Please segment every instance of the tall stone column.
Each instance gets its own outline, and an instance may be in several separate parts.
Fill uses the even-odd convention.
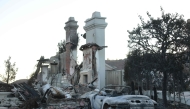
[[[78,42],[77,29],[78,28],[77,21],[75,21],[74,17],[70,17],[66,23],[65,22],[65,26],[64,28],[66,32],[66,53],[65,57],[66,55],[65,60],[65,70],[67,75],[71,75],[70,69],[71,67],[71,56],[72,58],[72,59],[76,60],[77,56],[77,49],[75,48],[73,48],[73,46],[77,46]],[[77,42],[76,40],[77,38]]]
[[[100,46],[105,46],[105,29],[107,25],[107,23],[105,21],[106,18],[105,17],[101,17],[100,12],[95,12],[91,15],[93,16],[85,21],[86,25],[85,23],[84,29],[86,32],[86,43],[95,43],[99,45]],[[105,49],[103,49],[101,50],[96,52],[96,63],[97,67],[96,67],[98,75],[98,88],[100,89],[105,86]]]

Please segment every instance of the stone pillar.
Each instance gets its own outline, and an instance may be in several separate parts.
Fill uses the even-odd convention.
[[[47,83],[48,81],[48,65],[42,65],[41,68],[42,78],[41,79],[42,83]]]
[[[105,29],[107,25],[107,23],[105,21],[106,18],[105,17],[101,17],[100,12],[95,12],[93,13],[91,18],[86,20],[85,23],[86,23],[84,27],[84,29],[86,32],[86,43],[95,43],[99,45],[100,46],[105,46]],[[103,49],[101,50],[96,52],[96,62],[97,66],[98,80],[98,88],[100,89],[105,86],[105,49]]]
[[[65,70],[67,75],[71,75],[70,71],[71,65],[70,66],[71,62],[71,57],[72,55],[72,59],[76,60],[77,54],[76,50],[78,49],[74,48],[76,49],[70,49],[75,45],[79,44],[78,43],[77,41],[77,44],[76,44],[75,39],[78,38],[77,33],[77,27],[78,29],[77,21],[75,21],[74,17],[70,17],[66,23],[64,24],[66,24],[64,28],[66,32],[66,52],[65,63],[66,61]]]

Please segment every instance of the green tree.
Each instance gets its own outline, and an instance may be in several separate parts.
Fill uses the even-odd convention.
[[[16,72],[18,71],[18,68],[16,68],[16,63],[14,62],[15,63],[11,63],[10,59],[11,61],[11,57],[8,58],[8,59],[4,61],[5,65],[6,70],[5,68],[5,74],[3,75],[1,75],[2,81],[6,82],[8,84],[13,81],[14,81],[16,76]]]
[[[154,54],[155,58],[154,58],[157,64],[155,69],[163,73],[162,85],[162,89],[163,101],[165,107],[167,107],[166,91],[167,89],[167,81],[169,73],[171,73],[171,69],[173,66],[172,62],[176,57],[171,61],[167,59],[169,59],[170,54],[177,56],[183,52],[188,48],[187,43],[189,39],[189,34],[187,31],[187,22],[183,19],[183,15],[178,15],[178,13],[175,14],[165,13],[163,9],[161,7],[161,17],[157,18],[153,18],[147,11],[147,14],[149,19],[146,23],[144,20],[140,15],[141,25],[139,25],[131,31],[128,31],[129,35],[129,47],[135,50],[140,48],[141,51],[148,53]]]
[[[66,43],[65,40],[60,42],[59,42],[57,46],[58,46],[59,52],[60,53],[62,53],[66,51],[66,46],[65,48]]]
[[[141,76],[140,75],[140,74],[142,70],[142,55],[140,51],[139,50],[135,50],[131,52],[129,52],[129,54],[127,56],[127,60],[125,62],[125,66],[124,71],[125,69],[124,77],[126,78],[124,78],[126,82],[131,83],[128,81],[132,81],[141,82],[139,81]]]
[[[150,89],[151,88],[150,86],[152,82],[153,76],[151,73],[157,72],[155,70],[157,63],[155,61],[155,57],[154,59],[155,55],[154,57],[155,54],[148,53],[144,53],[140,50],[133,50],[132,52],[131,50],[127,56],[127,60],[125,61],[124,74],[124,78],[127,83],[131,82],[129,81],[135,81],[139,83],[137,84],[143,86],[142,82],[146,82],[147,87],[146,88],[146,89]]]

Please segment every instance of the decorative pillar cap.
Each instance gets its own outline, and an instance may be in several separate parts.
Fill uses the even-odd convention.
[[[68,21],[64,24],[66,24],[64,28],[66,31],[67,28],[71,28],[76,29],[78,28],[77,21],[75,21],[74,17],[69,17]]]
[[[86,23],[84,27],[83,27],[85,31],[88,31],[92,29],[97,28],[106,29],[104,28],[108,25],[107,24],[105,21],[106,17],[101,17],[101,16],[100,12],[95,11],[92,15],[92,17],[87,19],[85,22]]]

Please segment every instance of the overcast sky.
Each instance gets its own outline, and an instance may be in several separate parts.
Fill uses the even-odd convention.
[[[81,34],[85,33],[83,27],[85,24],[84,22],[86,19],[91,17],[93,12],[97,11],[101,12],[101,16],[107,18],[106,21],[108,23],[107,27],[105,31],[105,39],[106,37],[105,45],[109,47],[106,50],[106,59],[122,59],[126,58],[128,50],[127,44],[128,36],[127,30],[132,30],[140,21],[137,15],[140,15],[146,18],[146,13],[148,10],[153,17],[157,17],[161,15],[160,10],[161,5],[166,12],[183,14],[185,19],[190,18],[190,11],[189,6],[190,2],[187,0],[125,0],[0,0],[0,66],[0,73],[3,74],[4,72],[4,62],[10,55],[12,58],[12,62],[16,62],[16,66],[18,67],[18,71],[16,79],[22,79],[26,78],[35,70],[35,66],[40,56],[44,56],[45,58],[49,58],[55,55],[58,50],[57,47],[57,43],[65,39],[65,29],[64,31],[65,22],[67,22],[69,17],[74,17],[76,21],[78,21],[79,28],[78,29],[78,33]],[[80,63],[82,60],[82,52],[78,50],[78,62]],[[85,44],[85,40],[80,36],[79,46]]]

